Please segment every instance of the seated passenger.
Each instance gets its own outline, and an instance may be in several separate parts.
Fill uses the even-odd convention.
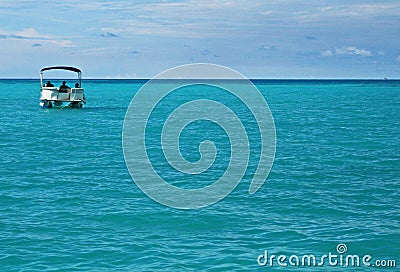
[[[79,83],[75,83],[75,88],[79,88]]]
[[[54,87],[54,86],[50,81],[46,81],[48,82],[43,86],[46,87]]]
[[[66,81],[63,81],[61,86],[59,88],[59,92],[69,92],[67,91],[71,88],[70,87],[66,85]]]

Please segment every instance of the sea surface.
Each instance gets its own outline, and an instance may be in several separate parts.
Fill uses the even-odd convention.
[[[126,111],[133,97],[146,80],[84,80],[83,84],[88,102],[84,109],[39,109],[39,80],[0,80],[0,271],[297,271],[392,271],[397,268],[377,267],[383,261],[395,260],[398,271],[400,264],[400,81],[366,80],[253,80],[269,105],[276,127],[276,154],[273,166],[266,182],[253,196],[247,193],[259,159],[260,139],[255,122],[241,103],[224,92],[202,85],[179,91],[160,104],[149,125],[149,137],[146,141],[150,161],[155,164],[165,162],[157,133],[170,112],[181,103],[202,98],[217,100],[236,112],[248,132],[250,142],[254,141],[246,174],[234,191],[216,204],[199,209],[183,210],[165,206],[153,200],[141,191],[132,179],[125,163],[122,145],[122,131]],[[181,175],[168,165],[155,166],[160,176],[175,186],[185,188],[201,188],[211,184],[223,174],[229,162],[230,143],[224,130],[213,123],[199,121],[183,129],[181,139],[182,155],[192,162],[199,159],[198,143],[209,138],[220,150],[210,171],[200,176]],[[300,263],[304,255],[314,255],[319,263],[322,256],[331,254],[331,265],[327,257],[319,267]],[[360,256],[360,266],[345,266],[344,261],[349,254]],[[371,256],[368,267],[362,259],[366,254]]]

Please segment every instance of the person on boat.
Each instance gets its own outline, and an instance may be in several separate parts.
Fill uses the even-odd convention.
[[[69,92],[67,91],[71,88],[70,87],[66,85],[66,81],[63,81],[61,86],[59,87],[59,91],[62,92]]]
[[[48,82],[43,86],[46,87],[54,87],[54,86],[50,81],[46,81]]]
[[[79,88],[79,83],[75,83],[75,88]]]

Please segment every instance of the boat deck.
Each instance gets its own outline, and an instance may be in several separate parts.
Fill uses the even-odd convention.
[[[44,101],[42,100],[57,102],[59,101],[64,102],[68,102],[83,101],[85,100],[83,88],[78,88],[60,89],[56,87],[42,87],[41,90],[41,95],[40,100]]]

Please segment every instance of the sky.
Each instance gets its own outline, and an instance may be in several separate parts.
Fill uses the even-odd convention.
[[[56,0],[50,1],[0,0],[0,78],[38,78],[40,68],[59,64],[82,68],[84,78],[150,78],[166,69],[189,63],[212,63],[227,66],[250,78],[379,78],[400,79],[400,0],[364,1],[355,0],[307,1],[230,0],[134,1],[108,1]]]

